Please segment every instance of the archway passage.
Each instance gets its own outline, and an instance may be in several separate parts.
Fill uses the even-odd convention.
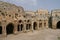
[[[31,26],[31,24],[26,24],[26,30],[30,30]]]
[[[60,29],[60,20],[57,24],[57,29]]]
[[[19,25],[18,26],[18,31],[22,31],[23,29],[23,24]]]
[[[8,34],[12,34],[14,29],[14,25],[11,23],[9,23],[6,28],[7,35]]]
[[[35,21],[33,24],[33,29],[36,30],[37,28],[37,23]]]
[[[39,28],[42,27],[42,23],[39,23]]]
[[[0,26],[0,34],[2,34],[2,26]]]
[[[44,24],[45,28],[46,26],[46,21]]]

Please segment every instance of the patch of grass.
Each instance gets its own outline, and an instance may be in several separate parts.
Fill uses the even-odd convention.
[[[60,40],[60,37],[58,37],[58,40]]]

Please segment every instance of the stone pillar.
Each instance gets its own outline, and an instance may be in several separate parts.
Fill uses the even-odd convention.
[[[18,26],[16,22],[15,21],[14,28],[14,34],[17,34],[18,33],[17,28],[18,30]]]
[[[48,21],[46,21],[46,28],[48,28]]]
[[[2,28],[2,36],[5,37],[7,36],[6,30],[6,26],[3,25]]]
[[[56,21],[54,21],[56,20],[52,21],[52,28],[55,29],[56,29]]]
[[[26,32],[26,23],[24,23],[23,31]]]
[[[56,29],[56,24],[54,22],[52,25],[53,30],[54,29]]]
[[[42,20],[42,28],[44,28],[44,20]]]
[[[33,22],[31,22],[31,31],[33,31]]]
[[[39,30],[39,22],[37,22],[37,30]]]

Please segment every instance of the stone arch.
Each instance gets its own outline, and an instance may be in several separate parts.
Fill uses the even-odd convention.
[[[23,24],[21,24],[19,25],[18,23],[18,31],[22,31],[23,29]]]
[[[0,34],[2,34],[2,26],[0,26]]]
[[[55,28],[60,29],[60,21],[58,22],[57,23],[57,27]]]
[[[13,23],[9,23],[6,27],[6,33],[8,34],[12,34],[14,29],[14,24]]]
[[[37,22],[34,22],[33,25],[33,29],[36,30],[37,28]]]
[[[24,27],[23,22],[24,21],[20,20],[18,22],[18,29],[16,30],[21,31],[23,30],[23,25]]]

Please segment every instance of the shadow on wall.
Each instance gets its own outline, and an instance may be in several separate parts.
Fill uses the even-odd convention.
[[[36,30],[37,24],[35,21],[33,24],[33,29]]]
[[[49,26],[48,24],[49,28],[52,28],[52,17],[50,17],[48,22]]]

